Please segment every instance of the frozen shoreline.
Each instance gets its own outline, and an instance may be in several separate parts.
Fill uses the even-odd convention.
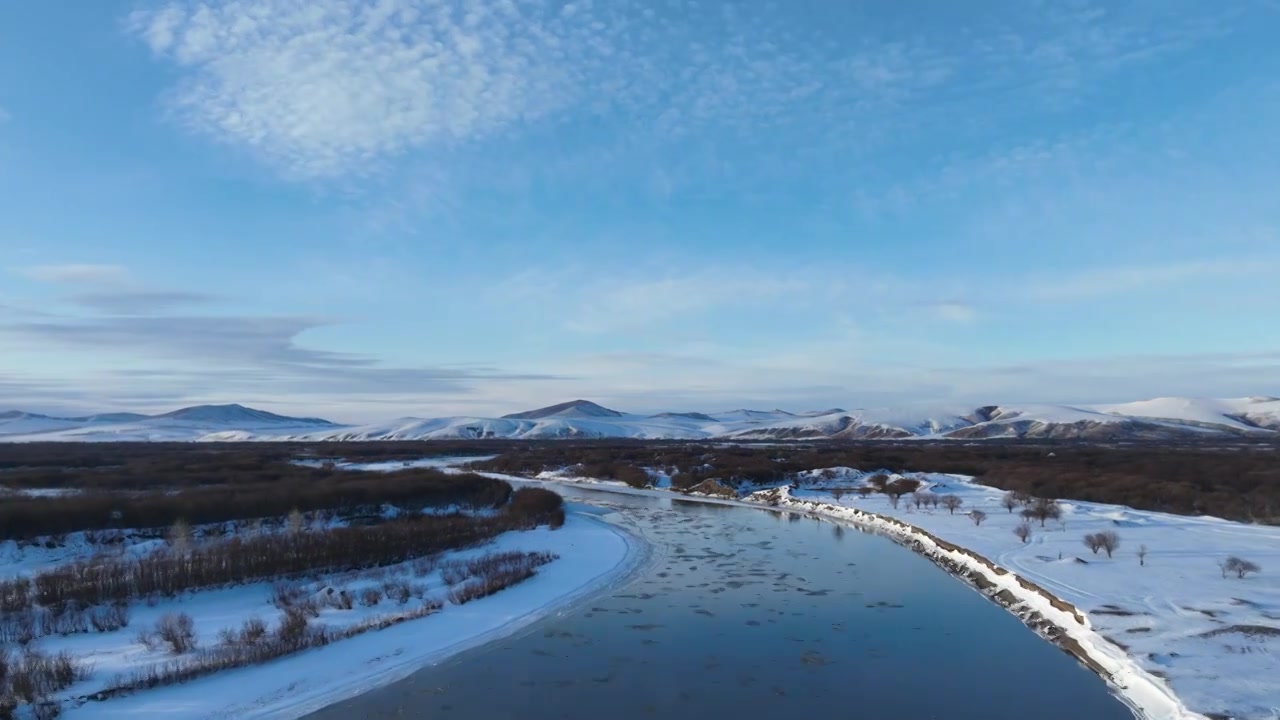
[[[507,636],[571,606],[628,576],[645,558],[644,542],[615,524],[586,512],[572,511],[563,527],[553,531],[546,528],[502,535],[492,543],[458,556],[490,551],[523,550],[555,552],[561,558],[541,568],[536,576],[494,595],[459,606],[448,606],[443,612],[360,635],[261,665],[230,670],[180,685],[153,689],[118,698],[66,707],[64,718],[158,718],[192,720],[233,717],[249,720],[290,720],[396,681],[464,651]]]

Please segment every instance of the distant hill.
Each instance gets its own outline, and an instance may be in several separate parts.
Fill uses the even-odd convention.
[[[236,404],[194,406],[158,415],[115,413],[66,418],[17,411],[0,412],[0,441],[183,441],[322,440],[543,439],[624,438],[643,439],[719,439],[748,441],[914,439],[1003,440],[1070,439],[1088,441],[1165,440],[1205,438],[1280,437],[1280,398],[1259,396],[1240,398],[1163,398],[1119,404],[1085,405],[985,405],[961,407],[915,407],[795,412],[742,409],[717,413],[665,412],[649,415],[627,414],[581,399],[495,418],[476,417],[408,418],[365,425],[338,425],[320,418],[284,416]]]
[[[580,399],[528,411],[501,416],[505,419],[539,419],[551,417],[574,417],[589,418],[622,417],[623,413],[606,408],[590,401]]]

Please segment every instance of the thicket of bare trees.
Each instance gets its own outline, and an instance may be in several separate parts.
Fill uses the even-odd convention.
[[[1062,514],[1060,505],[1053,499],[1037,497],[1030,500],[1022,512],[1022,516],[1029,520],[1037,520],[1042,528],[1048,519],[1060,519]]]
[[[1094,444],[985,441],[979,444],[929,443],[820,442],[788,447],[725,446],[719,443],[627,441],[570,441],[521,446],[479,465],[498,472],[531,473],[583,463],[601,463],[616,467],[660,467],[679,470],[672,485],[681,490],[713,477],[731,488],[743,483],[785,482],[803,471],[826,467],[882,468],[898,472],[927,471],[974,475],[984,484],[1020,494],[1129,505],[1136,508],[1186,514],[1207,514],[1235,519],[1280,523],[1280,464],[1274,463],[1274,444],[1253,443],[1226,448],[1185,444],[1139,444],[1108,448]],[[1022,503],[1006,506],[1011,513]]]
[[[370,526],[335,527],[321,531],[233,537],[206,542],[181,552],[172,549],[138,558],[102,558],[73,562],[35,574],[31,580],[21,579],[0,582],[0,594],[9,609],[21,612],[38,606],[60,615],[68,608],[84,608],[154,596],[171,596],[188,590],[295,575],[304,572],[330,572],[392,564],[480,542],[508,530],[563,522],[562,499],[556,493],[540,488],[525,488],[514,494],[504,513],[487,517],[407,515]]]
[[[279,517],[294,511],[334,510],[349,513],[368,512],[388,503],[407,509],[453,505],[494,508],[506,503],[511,494],[511,487],[503,481],[472,474],[448,474],[430,469],[414,469],[389,473],[342,470],[324,471],[300,467],[298,472],[261,483],[190,487],[174,491],[142,494],[98,491],[52,497],[10,497],[0,504],[0,539],[63,534],[79,530],[172,527],[178,522],[200,524],[265,517]]]

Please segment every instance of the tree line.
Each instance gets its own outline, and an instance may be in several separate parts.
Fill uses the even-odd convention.
[[[644,486],[651,482],[645,467],[672,472],[672,487],[684,490],[710,478],[731,487],[754,483],[784,482],[809,469],[843,466],[865,470],[882,469],[895,472],[944,472],[975,476],[983,484],[1036,497],[1062,497],[1186,515],[1209,515],[1250,522],[1280,524],[1280,469],[1275,442],[1240,443],[1227,446],[1143,443],[1114,446],[1078,443],[936,442],[848,442],[825,441],[761,447],[698,442],[556,441],[508,451],[476,467],[521,475],[569,467],[571,472]]]

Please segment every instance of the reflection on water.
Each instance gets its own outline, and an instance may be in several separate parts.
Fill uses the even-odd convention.
[[[567,487],[566,496],[622,513],[622,521],[654,544],[652,558],[631,582],[522,634],[465,654],[392,685],[322,711],[315,718],[581,718],[731,718],[828,717],[971,720],[1119,720],[1133,718],[1094,675],[1023,627],[1015,618],[916,555],[883,539],[796,515],[643,496],[623,496]]]

